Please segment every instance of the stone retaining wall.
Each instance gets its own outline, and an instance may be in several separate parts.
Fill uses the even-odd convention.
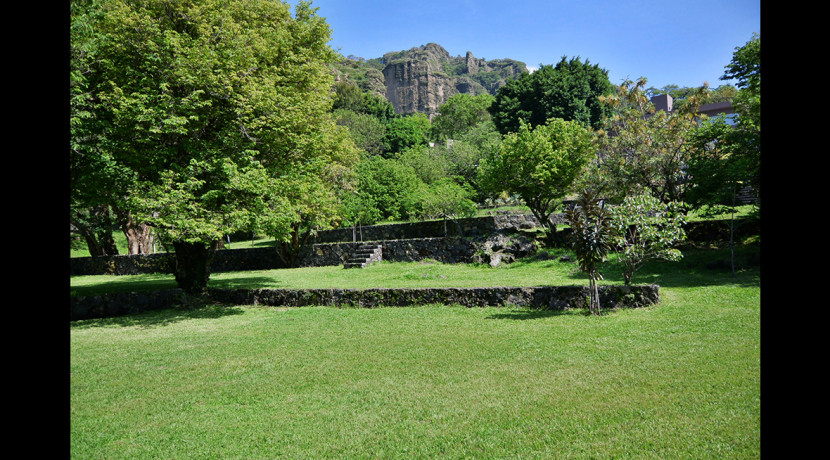
[[[510,214],[460,220],[465,238],[455,237],[443,238],[443,222],[438,221],[364,227],[363,232],[363,242],[382,242],[384,260],[397,261],[416,261],[428,258],[447,263],[463,263],[476,262],[472,258],[477,249],[470,238],[485,236],[493,233],[533,227],[536,221],[533,216]],[[174,255],[169,253],[143,255],[126,255],[103,257],[70,258],[70,276],[97,275],[129,275],[147,273],[172,273],[175,265]],[[301,267],[339,265],[346,262],[359,243],[350,242],[352,236],[350,228],[320,232],[315,244],[305,246],[298,257],[297,265]],[[217,251],[211,267],[211,272],[219,272],[289,268],[278,256],[274,247],[264,248],[228,249]],[[687,224],[686,229],[689,242],[728,240],[728,226],[723,223],[703,221]],[[737,237],[760,233],[758,221],[745,221],[737,227]],[[564,244],[570,229],[559,229],[554,245]],[[457,234],[454,223],[448,221],[447,228],[450,235]],[[344,238],[348,242],[324,242]]]
[[[376,241],[382,245],[383,260],[399,262],[407,262],[431,259],[445,263],[470,263],[477,247],[468,239],[451,237],[449,238],[423,238],[387,241]],[[125,256],[74,258],[70,259],[70,276],[97,275],[103,274],[114,275],[130,275],[146,273],[159,273],[172,274],[175,266],[175,255],[171,253],[160,254]],[[262,248],[218,250],[211,265],[211,272],[220,272],[275,269],[288,268],[272,246]],[[305,267],[341,265],[347,261],[361,243],[331,243],[308,245],[302,249],[297,259],[297,267]]]
[[[431,221],[367,226],[355,230],[351,227],[320,231],[314,240],[315,243],[345,242],[353,240],[353,236],[356,232],[359,241],[361,233],[364,241],[372,241],[421,238],[437,238],[447,236],[461,236],[469,238],[484,236],[495,231],[510,229],[529,229],[538,226],[538,221],[533,215],[517,214],[497,214],[490,216],[457,219],[457,224],[452,221]],[[564,215],[556,214],[551,219],[558,224],[564,223]],[[463,232],[459,235],[459,226]]]
[[[146,311],[170,308],[182,304],[183,292],[180,288],[165,290],[145,292],[132,292],[90,296],[70,297],[70,321],[89,319],[114,317],[141,313]]]
[[[559,310],[571,308],[587,308],[588,286],[543,286],[537,287],[445,288],[377,289],[354,290],[350,289],[322,289],[300,290],[272,289],[244,290],[208,289],[209,298],[216,302],[232,305],[299,306],[332,306],[387,307],[420,305],[433,303],[446,304],[456,304],[468,307],[496,307],[510,305],[552,310]],[[70,321],[103,318],[139,313],[146,311],[174,307],[181,304],[184,298],[181,289],[172,289],[163,291],[115,294],[104,296],[70,297]],[[602,309],[621,308],[638,308],[659,302],[659,285],[642,285],[628,286],[615,285],[598,287]]]

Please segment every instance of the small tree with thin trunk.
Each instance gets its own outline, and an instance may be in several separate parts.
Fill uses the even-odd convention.
[[[574,205],[565,210],[565,216],[573,231],[571,235],[572,247],[577,257],[580,269],[588,275],[590,296],[589,307],[591,314],[600,315],[600,305],[597,281],[603,279],[602,275],[599,270],[600,266],[606,261],[608,252],[612,248],[614,233],[611,216],[602,200],[591,190],[584,190]]]
[[[615,235],[615,244],[626,285],[630,285],[634,274],[645,262],[655,259],[675,261],[682,259],[682,253],[673,246],[685,238],[683,209],[681,203],[673,202],[664,205],[656,198],[648,194],[640,194],[625,198],[621,204],[610,209]]]

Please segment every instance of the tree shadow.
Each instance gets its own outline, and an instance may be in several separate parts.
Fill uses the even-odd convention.
[[[284,287],[279,284],[286,284],[284,283],[276,283],[275,279],[267,276],[249,276],[245,277],[236,277],[224,279],[211,279],[208,284],[208,287],[219,289],[260,289],[267,286],[267,289],[278,289]]]
[[[175,307],[148,311],[131,315],[103,318],[80,320],[70,322],[70,330],[80,330],[101,327],[126,327],[151,328],[162,327],[184,321],[195,319],[218,319],[226,316],[244,314],[242,308],[218,303],[210,303],[189,307]]]
[[[752,288],[760,287],[760,248],[756,246],[736,248],[736,274],[732,276],[729,250],[722,248],[693,248],[683,250],[683,258],[676,262],[660,260],[653,260],[646,263],[634,273],[632,284],[654,284],[664,287],[680,288],[710,286],[724,286],[729,285]],[[624,282],[621,264],[616,262],[616,255],[600,267],[604,281],[619,284]],[[587,275],[575,270],[569,277],[574,280],[587,282]]]
[[[590,311],[586,308],[552,309],[527,308],[527,309],[514,310],[504,313],[498,313],[487,316],[486,319],[498,319],[517,320],[522,321],[561,316],[590,316]]]

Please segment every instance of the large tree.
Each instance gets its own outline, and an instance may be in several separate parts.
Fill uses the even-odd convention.
[[[591,65],[587,59],[583,62],[577,57],[569,60],[563,56],[560,62],[554,66],[544,65],[532,73],[523,74],[500,87],[489,110],[496,126],[502,134],[519,131],[521,120],[533,127],[546,123],[549,118],[558,118],[579,123],[597,129],[602,121],[610,112],[608,107],[600,103],[599,96],[613,94],[614,88],[607,76],[608,72],[597,65]]]
[[[542,226],[551,230],[552,234],[556,232],[556,226],[549,217],[562,204],[562,200],[571,190],[573,184],[593,154],[592,134],[589,129],[574,121],[567,121],[560,119],[551,119],[547,123],[533,128],[521,120],[519,131],[505,136],[497,153],[485,159],[481,171],[483,183],[493,192],[502,191],[519,195],[530,209]]]
[[[239,229],[261,228],[281,241],[290,240],[297,222],[308,222],[309,206],[292,202],[292,191],[337,186],[358,157],[352,143],[330,117],[332,77],[327,65],[338,58],[327,44],[331,33],[326,23],[306,1],[297,4],[293,17],[286,3],[269,0],[76,0],[71,3],[73,35],[71,78],[72,147],[70,153],[73,163],[107,165],[109,178],[88,183],[118,197],[137,218],[152,225],[174,244],[177,260],[176,279],[187,292],[198,293],[205,289],[210,272],[210,260],[221,236]]]

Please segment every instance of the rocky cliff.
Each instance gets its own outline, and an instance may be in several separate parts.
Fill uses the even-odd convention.
[[[366,91],[383,95],[394,105],[396,113],[405,114],[420,112],[432,116],[438,112],[438,107],[456,93],[478,94],[487,93],[494,94],[507,80],[527,71],[525,63],[509,59],[487,60],[475,57],[468,51],[465,56],[453,57],[439,44],[430,43],[408,50],[386,53],[383,57],[367,60],[350,56],[336,67],[337,79],[352,81]]]

